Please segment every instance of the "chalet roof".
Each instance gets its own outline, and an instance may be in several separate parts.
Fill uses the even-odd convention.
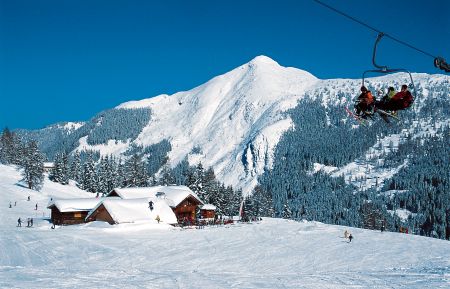
[[[56,206],[57,209],[61,212],[72,212],[85,211],[89,211],[95,207],[101,200],[102,199],[96,198],[76,198],[74,199],[57,199],[52,201],[48,204],[47,208],[51,208],[52,206]]]
[[[203,203],[199,197],[191,190],[186,186],[156,186],[152,187],[128,188],[117,188],[110,192],[107,197],[115,191],[119,197],[123,199],[148,198],[157,198],[158,193],[164,193],[159,199],[165,199],[169,206],[175,207],[178,205],[190,195],[197,199],[202,205]]]
[[[168,224],[177,224],[177,219],[173,211],[163,199],[151,198],[123,199],[116,197],[108,197],[110,198],[105,198],[87,215],[86,219],[87,219],[96,212],[95,211],[103,205],[113,219],[115,223],[132,223],[138,221],[149,221],[157,223],[156,218],[159,215],[161,222]],[[149,210],[149,202],[153,200],[153,210]]]
[[[52,162],[44,162],[44,167],[47,168],[53,168],[54,167],[54,163]]]
[[[200,208],[203,210],[216,210],[216,206],[215,206],[211,204],[205,204]]]

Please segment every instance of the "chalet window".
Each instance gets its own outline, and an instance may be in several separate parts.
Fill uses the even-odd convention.
[[[81,218],[82,216],[81,212],[76,212],[75,214],[74,212],[74,217],[77,218]]]

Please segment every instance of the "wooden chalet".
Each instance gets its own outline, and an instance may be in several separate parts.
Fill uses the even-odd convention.
[[[92,210],[101,200],[97,198],[79,198],[77,199],[65,199],[55,200],[49,203],[50,204],[46,207],[51,210],[51,222],[56,225],[70,225],[84,223],[85,219],[91,209]]]
[[[159,200],[151,198],[123,199],[116,197],[110,197],[102,200],[86,217],[86,222],[95,221],[102,221],[107,222],[110,224],[131,223],[142,222],[158,224],[163,223],[172,225],[177,223],[177,220],[173,211],[164,200]],[[150,209],[149,205],[150,201],[152,204],[152,209]]]
[[[54,167],[54,163],[52,162],[44,162],[44,172],[49,173]]]
[[[111,191],[106,197],[118,197],[124,199],[146,198],[163,199],[172,209],[179,223],[185,222],[187,220],[192,221],[196,219],[196,212],[198,207],[204,204],[195,193],[186,186],[154,186],[156,187],[133,188],[117,188]]]
[[[206,204],[202,206],[201,205],[200,211],[202,220],[203,219],[215,219],[216,206],[215,206],[211,204]]]

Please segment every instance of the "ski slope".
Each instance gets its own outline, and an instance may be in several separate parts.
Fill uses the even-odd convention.
[[[265,219],[258,223],[181,230],[166,225],[158,226],[141,223],[110,226],[105,223],[93,223],[73,226],[59,227],[53,230],[45,219],[50,213],[45,207],[50,197],[92,197],[92,194],[81,191],[73,186],[64,186],[46,181],[41,193],[32,191],[16,184],[21,177],[13,167],[0,165],[0,265],[0,288],[242,288],[450,288],[450,242],[436,239],[397,233],[383,232],[335,226],[314,222],[299,222],[276,219]],[[34,228],[16,227],[18,217],[25,218],[34,217]],[[351,244],[342,237],[345,229],[349,229],[355,238]],[[34,210],[37,202],[39,210]]]

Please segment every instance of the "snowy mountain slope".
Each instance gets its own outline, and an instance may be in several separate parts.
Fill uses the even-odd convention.
[[[264,170],[272,167],[274,149],[285,131],[294,127],[293,123],[287,111],[297,105],[298,101],[306,97],[319,100],[325,108],[340,106],[352,106],[351,101],[358,93],[362,81],[358,79],[338,79],[320,80],[309,73],[295,68],[283,67],[266,56],[258,56],[250,62],[222,75],[216,77],[202,85],[191,90],[170,95],[160,95],[152,98],[123,103],[114,109],[118,110],[149,109],[152,118],[142,129],[137,137],[124,140],[110,139],[104,143],[90,144],[86,135],[79,137],[72,149],[99,151],[103,155],[115,154],[120,155],[134,145],[150,146],[167,138],[173,147],[169,154],[170,162],[174,166],[188,154],[191,165],[201,161],[206,168],[212,166],[219,180],[228,185],[243,189],[244,194],[249,194],[257,182],[257,178]],[[431,97],[437,97],[435,93],[430,96],[429,89],[435,86],[449,86],[450,77],[442,75],[413,74],[418,94],[413,109],[418,115]],[[390,86],[400,87],[404,83],[409,83],[409,75],[400,73],[391,75],[367,79],[365,84],[374,92]],[[192,153],[193,148],[201,148],[198,152]],[[343,122],[353,120],[344,118]],[[450,101],[446,94],[446,101]],[[82,126],[78,131],[84,130]]]
[[[111,225],[100,223],[52,228],[41,216],[49,216],[50,211],[39,206],[37,213],[34,209],[35,202],[45,204],[50,196],[92,197],[73,186],[62,186],[46,181],[41,192],[35,192],[16,185],[21,176],[11,167],[0,165],[0,220],[0,288],[210,288],[447,288],[450,284],[450,242],[418,236],[335,226],[314,222],[297,222],[278,219],[264,219],[261,223],[231,225],[224,227],[208,227],[203,230],[187,230],[169,229],[163,225],[158,227],[141,224]],[[17,217],[35,217],[34,228],[15,228]],[[347,243],[342,236],[347,228],[355,238],[351,243]],[[16,207],[8,208],[9,201],[17,201]],[[30,194],[31,202],[25,201]]]
[[[181,92],[171,96],[163,95],[152,99],[122,104],[118,108],[150,107],[152,112],[152,120],[135,141],[138,144],[146,145],[158,142],[164,139],[170,139],[173,149],[169,156],[173,164],[178,163],[196,146],[201,148],[202,154],[201,162],[207,167],[213,166],[220,180],[228,184],[253,187],[256,175],[262,171],[266,163],[270,163],[270,155],[282,133],[291,126],[289,119],[281,113],[297,104],[297,100],[302,96],[304,91],[318,81],[313,75],[297,69],[280,67],[276,62],[265,56],[258,56],[250,62],[212,80],[188,92]]]

